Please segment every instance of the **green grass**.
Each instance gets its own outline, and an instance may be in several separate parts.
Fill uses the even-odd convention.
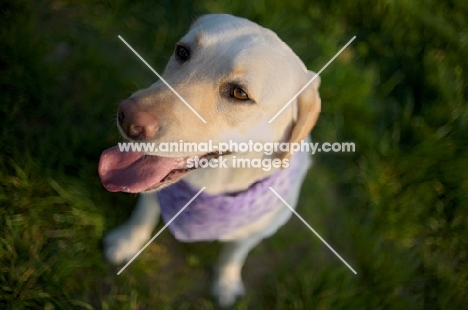
[[[355,141],[356,154],[318,154],[304,185],[298,211],[359,273],[353,274],[297,219],[292,219],[282,230],[253,250],[243,271],[249,294],[236,305],[238,309],[462,309],[468,302],[468,203],[467,93],[468,47],[466,1],[326,1],[314,3],[307,1],[257,1],[252,4],[235,1],[155,2],[105,1],[91,2],[55,1],[39,2],[24,0],[1,5],[0,50],[0,113],[2,117],[0,175],[0,303],[10,309],[216,309],[208,294],[210,271],[220,245],[212,243],[180,244],[166,231],[121,275],[102,258],[102,234],[127,219],[137,196],[106,193],[96,173],[100,152],[119,141],[114,119],[117,102],[157,79],[116,37],[120,34],[161,72],[177,40],[198,16],[205,13],[225,12],[246,17],[274,30],[302,58],[310,70],[318,71],[354,34],[358,38],[322,75],[321,91],[323,112],[313,135],[315,141]]]

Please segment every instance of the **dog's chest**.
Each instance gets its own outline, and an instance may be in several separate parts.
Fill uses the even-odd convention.
[[[278,171],[271,176],[253,184],[247,190],[233,194],[213,195],[202,192],[174,219],[177,213],[200,191],[183,180],[164,189],[156,194],[160,203],[162,219],[167,223],[173,219],[168,228],[178,240],[188,242],[217,240],[242,227],[259,219],[275,209],[281,201],[270,189],[271,186],[280,196],[284,197],[288,195],[295,180],[304,170],[309,168],[310,160],[304,157],[309,154],[296,154],[291,160],[289,167]]]

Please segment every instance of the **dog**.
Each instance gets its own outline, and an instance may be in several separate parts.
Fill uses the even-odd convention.
[[[296,54],[274,32],[246,19],[225,14],[210,14],[201,17],[193,23],[188,32],[177,44],[162,76],[172,89],[160,80],[149,87],[136,92],[118,105],[117,126],[124,139],[134,142],[149,142],[157,144],[185,142],[202,144],[210,140],[214,146],[228,142],[245,143],[297,143],[308,140],[309,133],[317,121],[321,104],[319,93],[320,78],[313,72],[309,71]],[[276,150],[270,154],[253,150],[244,151],[229,149],[223,152],[210,150],[203,154],[181,150],[169,152],[121,152],[116,145],[102,153],[98,169],[100,177],[107,190],[117,192],[140,193],[137,205],[128,221],[104,236],[104,250],[107,260],[116,264],[124,263],[132,258],[150,238],[160,216],[169,224],[169,229],[177,239],[187,242],[217,240],[225,244],[215,269],[212,293],[218,304],[224,307],[231,306],[245,291],[241,276],[241,270],[249,251],[263,239],[272,235],[291,218],[292,212],[269,188],[273,189],[291,206],[296,207],[302,183],[311,164],[310,154],[301,152],[294,153]],[[222,156],[227,162],[226,167],[187,168],[189,162],[195,159],[220,160]],[[270,170],[260,166],[236,166],[234,160],[278,161]],[[293,98],[281,113],[276,114]],[[198,192],[197,198],[187,205]]]

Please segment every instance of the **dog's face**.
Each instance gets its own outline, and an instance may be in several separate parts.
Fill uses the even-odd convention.
[[[210,140],[214,142],[221,142],[231,138],[244,141],[252,140],[279,141],[292,118],[292,106],[271,124],[267,123],[306,82],[301,63],[294,54],[274,33],[247,20],[225,15],[208,15],[196,22],[188,33],[177,43],[173,54],[162,77],[186,100],[186,102],[206,120],[205,124],[161,81],[132,95],[132,109],[144,110],[152,114],[159,125],[159,130],[153,135],[143,138],[160,142],[172,142],[181,140],[191,142],[200,142]],[[122,129],[124,136],[132,138],[127,129]],[[184,155],[175,153],[171,156]]]
[[[304,124],[305,128],[291,133],[294,119],[304,113],[318,114],[320,104],[317,93],[318,79],[283,111],[272,123],[268,123],[284,106],[311,78],[311,74],[292,50],[271,31],[245,19],[222,14],[204,16],[194,23],[189,31],[177,44],[163,74],[164,80],[189,104],[193,111],[163,82],[159,81],[148,88],[138,91],[119,105],[118,127],[126,139],[157,143],[184,142],[196,143],[212,141],[214,145],[231,140],[238,142],[268,142],[287,141],[291,135],[304,138],[303,131],[309,131],[317,117],[308,117]],[[102,155],[99,171],[104,184],[109,190],[135,192],[158,188],[165,184],[173,183],[184,176],[184,163],[188,157],[201,154],[190,154],[182,152],[163,153],[157,152],[146,154],[151,156],[120,154],[114,149]],[[123,177],[116,178],[117,172],[134,181],[148,174],[148,170],[158,170],[154,177],[137,186],[118,185]],[[308,103],[310,111],[298,110],[301,98]],[[193,112],[195,111],[204,119],[206,124]],[[126,168],[132,165],[132,173]],[[156,183],[156,178],[163,178]]]

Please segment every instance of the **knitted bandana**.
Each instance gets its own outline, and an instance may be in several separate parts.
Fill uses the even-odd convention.
[[[250,223],[254,222],[278,206],[279,199],[268,187],[272,187],[280,196],[284,197],[288,195],[295,180],[301,175],[301,171],[307,170],[310,166],[311,161],[308,153],[298,152],[290,160],[289,167],[278,171],[272,175],[251,185],[247,190],[230,194],[211,195],[203,192],[180,214],[169,224],[169,229],[178,240],[188,242],[216,240]],[[160,205],[162,218],[167,224],[200,190],[182,180],[156,193]]]

